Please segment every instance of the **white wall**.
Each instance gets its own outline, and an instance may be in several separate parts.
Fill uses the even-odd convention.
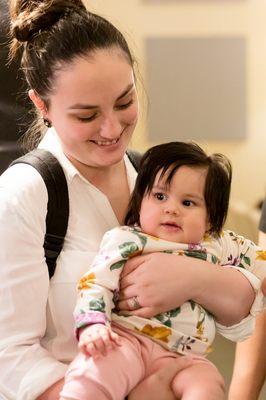
[[[247,40],[247,88],[248,96],[247,101],[248,135],[247,140],[231,142],[207,142],[201,143],[206,150],[212,152],[216,151],[224,153],[230,158],[233,164],[233,170],[232,201],[244,201],[248,206],[252,206],[266,194],[266,70],[266,0],[164,0],[160,1],[138,0],[91,0],[85,2],[91,10],[97,12],[111,20],[126,36],[136,56],[145,85],[145,64],[144,39],[148,36],[215,36],[228,36],[237,35],[244,36]],[[154,144],[147,141],[145,115],[143,115],[132,143],[135,148],[142,150]]]

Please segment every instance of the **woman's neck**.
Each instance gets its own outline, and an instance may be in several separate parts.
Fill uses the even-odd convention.
[[[124,219],[128,205],[129,201],[130,194],[125,163],[123,159],[118,163],[107,167],[91,167],[81,163],[75,160],[69,159],[73,164],[84,177],[86,179],[98,189],[105,194],[108,199],[117,218],[120,224],[123,224]]]

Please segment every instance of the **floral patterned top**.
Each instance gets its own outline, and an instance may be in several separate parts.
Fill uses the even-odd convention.
[[[95,323],[101,323],[108,324],[112,321],[149,337],[168,349],[183,354],[192,353],[198,355],[206,355],[211,349],[211,344],[214,339],[216,330],[218,325],[212,315],[201,306],[193,301],[186,302],[182,306],[156,316],[150,319],[134,316],[129,313],[121,315],[114,309],[119,288],[119,278],[123,267],[128,259],[137,255],[158,251],[194,257],[216,264],[233,267],[245,274],[253,286],[256,292],[260,291],[260,282],[266,275],[266,252],[258,248],[254,243],[229,231],[223,231],[220,237],[206,236],[200,244],[195,245],[170,242],[145,234],[137,228],[124,226],[115,228],[109,231],[104,235],[99,252],[88,271],[80,280],[78,284],[78,299],[74,314],[76,329]],[[260,310],[253,307],[253,314]],[[238,341],[239,337],[235,335],[232,339]],[[243,331],[239,338],[243,340]],[[252,332],[248,332],[244,338]]]

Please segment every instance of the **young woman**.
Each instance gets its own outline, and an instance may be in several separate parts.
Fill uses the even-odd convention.
[[[77,344],[71,331],[73,310],[76,296],[75,289],[78,278],[88,269],[88,250],[92,261],[97,251],[102,237],[105,232],[123,222],[129,199],[136,177],[136,172],[125,153],[136,125],[138,117],[138,105],[133,59],[124,37],[112,24],[99,16],[88,12],[79,0],[63,0],[29,1],[11,1],[11,32],[13,39],[11,51],[14,57],[18,48],[23,47],[22,65],[29,87],[29,95],[45,124],[51,126],[45,135],[41,135],[40,147],[54,154],[64,169],[68,185],[70,207],[69,222],[63,249],[59,257],[55,273],[50,282],[43,247],[48,196],[44,182],[34,168],[28,165],[17,164],[8,169],[0,178],[0,288],[2,309],[0,317],[0,396],[9,400],[53,400],[58,399],[68,365],[77,353]],[[137,313],[149,317],[179,306],[190,298],[209,310],[221,324],[228,326],[238,324],[250,324],[249,312],[254,300],[257,307],[259,301],[248,279],[237,271],[225,268],[222,273],[207,262],[162,253],[134,258],[126,264],[121,285],[120,309],[127,310],[133,305],[130,299],[137,297],[140,307]],[[234,299],[236,290],[241,301],[236,305]],[[33,136],[31,141],[38,144],[38,137]],[[222,284],[216,285],[217,273]],[[68,262],[74,256],[75,264]]]

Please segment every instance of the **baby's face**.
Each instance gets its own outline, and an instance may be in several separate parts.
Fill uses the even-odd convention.
[[[161,171],[159,172],[155,180],[151,193],[146,195],[142,200],[140,212],[140,226],[145,233],[170,241],[182,243],[191,243],[195,244],[201,241],[208,228],[208,219],[204,195],[204,191],[207,172],[205,168],[182,166],[175,172],[170,185],[166,185],[166,175],[163,179],[159,179]]]

